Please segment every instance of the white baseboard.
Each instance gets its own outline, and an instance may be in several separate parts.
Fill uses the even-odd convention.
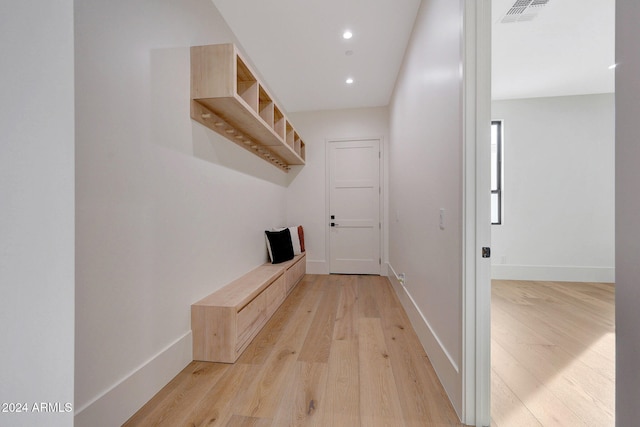
[[[322,260],[307,260],[307,269],[306,274],[318,274],[323,275],[330,274],[330,270],[328,261]],[[380,276],[387,276],[388,274],[387,264],[383,263],[381,267]]]
[[[74,423],[75,427],[105,427],[120,426],[127,420],[186,366],[192,361],[192,335],[191,330],[164,349],[102,394],[86,405],[75,412]]]
[[[383,262],[381,266],[381,270],[380,275],[383,276],[389,276],[389,264],[385,262]],[[395,275],[394,273],[394,277],[395,279]]]
[[[611,283],[615,282],[615,269],[606,267],[588,267],[566,266],[546,266],[496,264],[492,266],[492,279],[507,280],[524,280],[547,281],[589,282],[598,282]]]
[[[329,274],[329,263],[324,260],[307,260],[307,269],[306,274]]]
[[[387,264],[389,273],[388,277],[406,312],[417,335],[435,370],[437,375],[445,390],[457,413],[460,414],[462,407],[462,379],[460,369],[446,349],[437,335],[433,330],[428,321],[408,291],[399,280],[395,271],[390,264]]]

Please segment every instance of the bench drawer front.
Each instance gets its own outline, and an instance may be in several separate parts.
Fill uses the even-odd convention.
[[[266,294],[267,308],[267,315],[270,317],[277,309],[285,298],[286,296],[286,283],[284,275],[282,275],[267,288],[264,292]]]
[[[306,256],[303,256],[292,266],[285,273],[286,277],[287,293],[289,293],[298,282],[306,273]]]
[[[264,291],[242,309],[237,315],[237,336],[238,334],[236,349],[242,348],[246,341],[253,337],[256,333],[266,321],[267,317],[266,309],[267,301],[265,292]]]

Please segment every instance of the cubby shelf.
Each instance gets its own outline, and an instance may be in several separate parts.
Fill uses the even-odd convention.
[[[191,118],[197,121],[251,152],[287,172],[292,165],[305,165],[305,145],[281,108],[277,106],[272,97],[251,69],[233,44],[212,45],[191,47]]]

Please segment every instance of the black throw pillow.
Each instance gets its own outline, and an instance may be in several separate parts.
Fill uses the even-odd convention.
[[[265,231],[267,239],[270,256],[272,263],[275,264],[290,260],[294,258],[294,253],[289,229],[285,229],[280,231]]]

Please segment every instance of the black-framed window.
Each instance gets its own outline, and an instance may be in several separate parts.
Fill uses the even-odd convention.
[[[491,225],[497,225],[502,224],[503,208],[503,171],[502,167],[503,155],[503,122],[500,120],[493,120],[491,123]]]

